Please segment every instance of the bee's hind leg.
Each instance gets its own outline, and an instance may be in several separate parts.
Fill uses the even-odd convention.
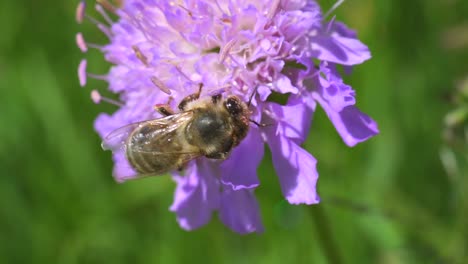
[[[177,171],[180,173],[184,171],[186,169],[187,165],[188,162],[184,162],[184,163],[178,165],[177,167]]]
[[[178,107],[180,111],[185,111],[185,108],[188,103],[196,100],[199,99],[202,90],[203,84],[204,83],[200,83],[198,92],[195,93],[187,96],[179,103]]]

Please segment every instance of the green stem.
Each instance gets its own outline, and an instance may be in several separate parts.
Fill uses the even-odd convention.
[[[330,222],[322,206],[321,205],[317,205],[311,208],[310,213],[314,221],[319,238],[321,242],[321,246],[324,253],[327,259],[328,259],[328,263],[335,264],[339,264],[343,263],[339,250],[338,246],[335,242],[333,238],[334,238],[332,231],[332,229],[329,224]]]

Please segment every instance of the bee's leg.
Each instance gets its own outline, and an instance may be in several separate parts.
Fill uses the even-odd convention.
[[[182,164],[177,167],[177,171],[180,172],[184,171],[188,162],[186,162]]]
[[[154,107],[154,109],[164,116],[169,116],[175,114],[174,110],[171,108],[170,104],[173,99],[172,97],[169,97],[169,99],[167,103],[165,104],[156,104]]]
[[[204,83],[200,83],[198,92],[195,93],[187,96],[179,103],[178,107],[180,111],[185,111],[185,108],[188,103],[196,100],[199,99],[202,90],[203,84]]]
[[[175,113],[170,106],[171,105],[165,104],[158,104],[154,106],[154,109],[164,116],[169,116],[175,114]]]
[[[221,100],[222,96],[221,94],[215,94],[217,95],[213,95],[212,98],[211,96],[213,104],[216,104]]]

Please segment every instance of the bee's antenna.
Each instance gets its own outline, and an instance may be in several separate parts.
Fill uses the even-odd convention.
[[[249,99],[247,106],[250,107],[251,103],[253,98],[257,92],[258,88],[258,86],[256,86]],[[255,120],[250,119],[248,120],[259,127],[266,127],[271,125],[273,124],[265,124],[256,122]]]
[[[256,122],[255,120],[250,119],[248,120],[259,127],[265,127],[273,125],[271,124],[265,124]]]
[[[247,106],[250,107],[252,100],[256,93],[258,88],[258,87],[257,85],[254,89],[254,90],[251,95],[248,102]]]

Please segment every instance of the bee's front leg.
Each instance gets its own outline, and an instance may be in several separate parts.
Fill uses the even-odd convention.
[[[169,97],[169,99],[167,103],[165,104],[156,104],[154,107],[154,109],[160,113],[161,115],[166,116],[174,115],[175,113],[175,111],[171,108],[170,104],[173,99],[172,97]]]
[[[154,106],[154,109],[164,116],[168,116],[173,115],[175,114],[174,109],[173,111],[169,104],[158,104]]]
[[[178,107],[180,111],[185,111],[185,108],[188,103],[196,100],[199,99],[202,90],[203,84],[204,83],[200,83],[198,92],[195,93],[187,96],[179,103]]]

